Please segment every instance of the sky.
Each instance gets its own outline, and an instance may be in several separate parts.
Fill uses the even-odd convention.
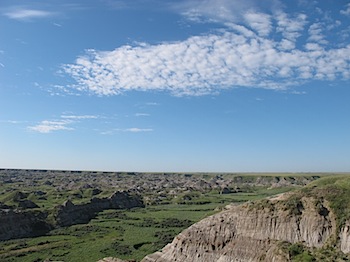
[[[155,172],[350,172],[350,0],[344,0],[133,0],[25,0],[0,0],[0,168],[87,170]]]

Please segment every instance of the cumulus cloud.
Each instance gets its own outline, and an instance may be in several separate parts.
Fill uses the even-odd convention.
[[[43,18],[48,17],[54,15],[54,13],[42,10],[30,9],[20,7],[16,7],[9,11],[4,14],[4,15],[11,19],[19,20],[22,21],[26,21],[39,18]]]
[[[253,29],[261,36],[267,36],[271,32],[272,28],[270,16],[266,14],[261,13],[257,13],[249,12],[245,14],[245,19],[252,29]]]
[[[308,45],[305,50],[293,49],[293,41],[285,39],[280,42],[258,36],[249,37],[229,31],[221,33],[192,37],[182,42],[166,43],[155,45],[123,46],[112,51],[106,51],[88,50],[86,55],[78,58],[74,64],[66,64],[63,68],[66,73],[76,80],[77,84],[72,87],[82,91],[88,91],[100,95],[115,95],[131,90],[166,90],[175,95],[200,95],[213,93],[221,89],[236,87],[256,87],[272,89],[283,89],[291,85],[295,85],[301,80],[321,79],[326,80],[333,80],[335,76],[348,79],[349,71],[350,44],[344,48],[327,50]]]
[[[308,30],[309,34],[310,35],[308,39],[309,41],[318,43],[322,44],[326,44],[329,42],[325,40],[325,37],[323,33],[322,34],[323,29],[322,28],[324,27],[321,22],[320,24],[318,21],[318,23],[314,23],[310,26]]]
[[[75,80],[75,84],[71,85],[70,89],[93,93],[99,95],[115,95],[133,90],[146,91],[150,90],[165,91],[177,96],[214,94],[223,89],[242,87],[247,87],[273,89],[283,89],[313,80],[349,79],[350,45],[344,45],[340,48],[329,48],[325,46],[328,42],[323,32],[327,22],[313,22],[303,13],[286,14],[281,8],[275,8],[271,13],[263,12],[263,4],[257,5],[257,1],[215,0],[192,0],[178,2],[172,6],[191,20],[204,19],[222,23],[222,30],[198,36],[193,36],[183,41],[167,42],[156,44],[141,43],[121,46],[111,51],[88,50],[73,63],[62,65],[63,72]],[[279,0],[270,0],[268,4],[278,6]]]
[[[38,124],[37,125],[28,127],[29,130],[35,131],[41,133],[50,133],[54,131],[63,130],[73,130],[75,129],[68,126],[69,125],[73,122],[65,120],[50,121],[46,120],[45,120],[43,121],[42,121]]]
[[[302,35],[302,31],[303,31],[307,23],[307,16],[304,14],[298,14],[294,17],[289,16],[288,14],[281,11],[280,10],[275,17],[277,21],[277,24],[276,31],[282,34],[284,38],[294,42]]]
[[[345,9],[340,11],[341,14],[345,15],[350,16],[350,3],[348,3],[345,8]]]

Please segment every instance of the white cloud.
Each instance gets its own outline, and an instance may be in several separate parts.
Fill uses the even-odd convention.
[[[100,132],[101,135],[114,135],[118,132],[133,133],[154,132],[154,129],[148,128],[140,128],[134,127],[132,128],[116,129],[104,131]]]
[[[146,113],[136,113],[135,116],[138,117],[143,117],[150,116],[150,114]]]
[[[271,19],[270,15],[259,13],[249,12],[244,15],[245,19],[252,29],[253,29],[261,36],[268,36],[272,29],[271,20]]]
[[[114,131],[103,131],[99,133],[102,135],[113,135],[114,133]]]
[[[42,121],[38,124],[33,126],[29,126],[28,129],[32,131],[35,131],[41,133],[50,133],[54,131],[65,130],[76,130],[71,126],[74,124],[81,121],[82,120],[93,119],[97,119],[100,117],[93,115],[67,115],[65,114],[60,116],[60,119],[56,120],[44,120]]]
[[[38,18],[43,18],[48,17],[54,15],[54,13],[42,10],[28,9],[19,7],[15,7],[10,11],[6,12],[5,14],[8,18],[17,20],[26,21]]]
[[[279,44],[279,49],[281,50],[285,50],[285,51],[294,49],[295,47],[295,42],[285,39],[282,39]]]
[[[135,128],[128,128],[121,131],[136,133],[143,132],[152,132],[153,130],[154,129],[144,128],[137,128],[133,127]]]
[[[37,125],[28,127],[29,130],[35,131],[41,133],[50,133],[54,131],[65,130],[75,130],[72,128],[67,126],[72,123],[71,121],[67,120],[62,120],[52,121],[44,120]]]
[[[203,0],[205,1],[197,0],[193,0],[191,1],[179,1],[176,3],[172,4],[172,8],[176,9],[177,11],[182,13],[187,19],[191,21],[198,22],[213,21],[211,22],[235,21],[240,18],[240,10],[247,9],[247,5],[252,1],[223,0]]]
[[[182,1],[169,1],[171,8],[177,12],[182,14],[184,17],[193,22],[211,22],[230,23],[234,22],[236,23],[242,21],[244,18],[244,14],[252,11],[257,12],[261,12],[272,9],[272,11],[280,7],[280,0],[266,0],[262,1],[256,0],[189,0],[184,0]]]
[[[323,23],[314,23],[309,27],[308,31],[310,36],[309,35],[308,41],[315,42],[322,44],[327,44],[328,42],[324,39],[325,37],[323,33],[322,33],[324,25],[321,24]]]
[[[281,33],[285,38],[293,42],[302,35],[302,31],[303,31],[305,26],[307,23],[306,18],[307,20],[307,16],[304,14],[299,14],[294,17],[291,17],[287,14],[281,11],[280,10],[275,17],[277,21],[277,26],[276,31]]]
[[[346,9],[340,11],[341,14],[349,16],[350,14],[350,4],[349,2],[346,6]]]
[[[276,0],[262,1],[248,0],[244,1],[236,0],[186,0],[174,2],[167,2],[173,10],[184,15],[190,20],[198,22],[216,22],[222,24],[222,29],[210,34],[191,37],[184,41],[168,42],[153,45],[145,43],[140,43],[132,45],[125,45],[110,51],[87,50],[85,55],[78,57],[74,63],[63,65],[63,72],[74,79],[76,83],[63,90],[85,91],[99,95],[116,95],[132,90],[146,91],[151,90],[166,91],[178,96],[214,94],[223,89],[239,87],[248,87],[274,89],[285,89],[293,85],[298,85],[314,79],[331,80],[336,78],[343,79],[349,79],[349,65],[350,45],[339,44],[342,48],[334,49],[324,47],[327,43],[323,30],[327,29],[327,22],[316,19],[314,23],[304,13],[292,13],[288,14],[282,10],[280,1]],[[272,11],[264,12],[268,7],[274,6]]]
[[[100,117],[93,115],[62,115],[61,118],[66,119],[80,120],[81,119],[96,119]]]
[[[67,95],[76,96],[80,96],[81,94],[75,90],[72,89],[66,86],[55,84],[57,85],[52,85],[48,88],[45,90],[52,96],[63,96]]]
[[[147,102],[146,105],[149,106],[157,106],[160,104],[156,102]]]
[[[343,48],[327,50],[308,44],[304,50],[294,48],[293,37],[277,41],[252,34],[251,36],[227,30],[223,32],[200,36],[195,36],[183,41],[153,45],[144,44],[136,46],[122,46],[112,51],[106,51],[88,50],[85,56],[79,57],[74,64],[66,64],[63,68],[66,73],[76,80],[77,84],[70,88],[91,92],[100,95],[113,95],[132,90],[151,90],[168,91],[175,95],[196,95],[211,94],[223,89],[238,87],[253,87],[275,89],[284,89],[291,85],[297,85],[300,81],[316,79],[331,80],[336,77],[348,79],[350,50],[350,45]],[[299,34],[299,30],[303,29],[303,23],[292,25],[283,25],[287,32]],[[282,24],[277,27],[282,28]]]
[[[319,44],[315,43],[308,43],[305,45],[305,49],[309,51],[316,51],[318,50],[319,52],[320,50],[319,55],[321,55],[323,51],[323,49]],[[316,52],[312,53],[315,54],[315,53]]]
[[[256,35],[253,31],[241,25],[239,25],[232,23],[226,23],[226,26],[236,32],[243,35],[242,36],[249,38],[253,37],[257,36]]]

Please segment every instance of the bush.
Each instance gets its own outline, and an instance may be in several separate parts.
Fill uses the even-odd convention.
[[[289,246],[288,251],[290,257],[293,262],[308,262],[315,261],[315,259],[308,250],[305,250],[305,247],[300,243],[296,243]]]
[[[124,255],[128,255],[132,253],[133,251],[133,250],[130,246],[126,245],[123,244],[117,241],[111,244],[106,248],[102,250],[101,251],[101,252],[109,255],[110,254]]]
[[[300,243],[297,243],[290,245],[288,249],[289,255],[292,257],[296,256],[303,253],[304,251],[304,246]]]
[[[316,261],[316,260],[309,252],[305,251],[304,252],[296,256],[291,260],[294,262],[309,262]]]
[[[175,227],[186,228],[190,226],[193,222],[190,220],[186,219],[182,220],[175,218],[166,218],[168,219],[164,219],[160,222],[160,226],[163,228]]]
[[[176,235],[176,233],[172,230],[168,230],[170,231],[159,231],[154,234],[154,236],[158,238],[158,241],[154,243],[154,246],[158,249],[162,248],[163,247],[167,244],[172,242],[172,241]]]

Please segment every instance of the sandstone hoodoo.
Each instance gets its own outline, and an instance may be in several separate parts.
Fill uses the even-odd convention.
[[[207,218],[193,225],[181,233],[169,244],[160,251],[146,257],[141,261],[148,262],[192,261],[190,262],[215,261],[221,262],[238,261],[340,261],[349,259],[350,245],[350,205],[348,201],[350,194],[350,177],[333,177],[321,179],[298,191],[280,197],[237,206],[229,206],[223,211]]]

